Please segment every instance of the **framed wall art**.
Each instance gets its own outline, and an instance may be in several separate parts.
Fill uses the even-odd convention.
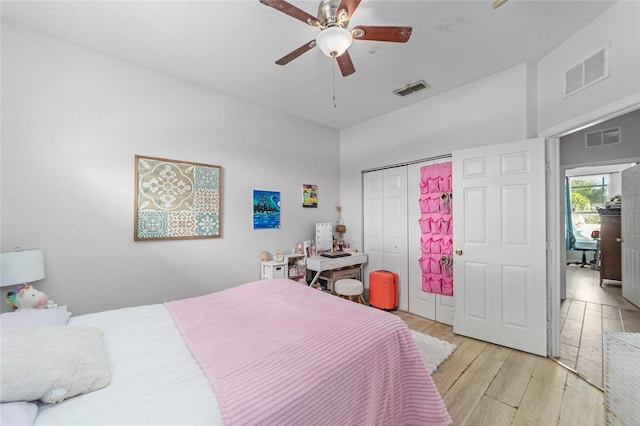
[[[302,206],[305,208],[317,208],[318,204],[318,192],[317,185],[309,184],[302,184]]]
[[[135,201],[134,240],[157,240],[211,238],[220,237],[222,228],[221,221],[222,202],[221,183],[222,166],[135,155]]]
[[[280,228],[280,192],[260,190],[253,190],[253,229],[265,229]]]

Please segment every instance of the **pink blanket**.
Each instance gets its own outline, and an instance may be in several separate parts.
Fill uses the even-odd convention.
[[[345,425],[448,425],[452,421],[404,322],[394,315],[332,296],[285,279],[255,282],[209,295],[167,303],[176,323],[193,354],[208,377],[217,396],[226,425],[286,425],[290,424]]]

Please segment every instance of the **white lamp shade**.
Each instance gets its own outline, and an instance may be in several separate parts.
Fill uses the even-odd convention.
[[[28,283],[43,279],[45,279],[43,249],[31,249],[0,253],[1,258],[0,281],[0,286],[7,286]]]
[[[316,44],[322,51],[326,55],[330,57],[336,57],[341,55],[348,49],[352,42],[352,36],[350,32],[343,28],[337,26],[334,26],[323,29],[316,37]]]

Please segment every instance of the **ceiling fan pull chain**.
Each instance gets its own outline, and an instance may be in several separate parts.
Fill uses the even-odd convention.
[[[336,65],[336,61],[334,59],[332,66],[332,106],[334,109],[337,105],[336,106],[335,86]]]

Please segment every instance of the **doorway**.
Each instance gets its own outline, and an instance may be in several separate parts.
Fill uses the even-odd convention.
[[[571,250],[566,246],[565,258],[560,265],[560,305],[559,338],[560,342],[559,361],[580,374],[596,386],[602,387],[602,334],[606,332],[638,332],[640,328],[640,309],[623,298],[621,281],[604,280],[601,287],[598,251],[587,251]],[[598,190],[606,195],[602,201],[607,202],[614,195],[622,193],[621,180],[621,171],[630,167],[638,161],[638,152],[612,145],[590,149],[588,137],[595,130],[618,128],[621,119],[637,119],[640,111],[634,111],[573,133],[574,147],[560,150],[560,178],[564,185],[571,181],[570,192],[579,200],[574,200],[571,217],[564,216],[568,205],[561,202],[559,222],[564,235],[571,235],[595,246],[598,236],[600,218],[596,211],[595,200],[587,200]],[[640,133],[636,127],[625,131],[627,148],[633,147],[636,140],[640,140]],[[582,260],[583,253],[587,253],[586,264]],[[564,251],[564,237],[559,250]],[[573,228],[569,224],[569,218],[573,218]],[[576,150],[577,144],[581,144],[581,151]],[[560,146],[564,141],[560,138]]]
[[[602,333],[607,332],[640,332],[640,310],[622,297],[621,281],[604,279],[600,286],[599,251],[574,250],[571,246],[567,252],[567,261],[565,265],[566,288],[561,302],[560,363],[576,371],[596,386],[603,388],[602,367]],[[574,238],[577,247],[597,247],[600,228],[600,216],[596,209],[605,207],[607,201],[615,195],[621,193],[621,171],[631,167],[635,163],[625,163],[609,165],[597,165],[567,169],[565,173],[572,212],[566,218],[568,231]]]

